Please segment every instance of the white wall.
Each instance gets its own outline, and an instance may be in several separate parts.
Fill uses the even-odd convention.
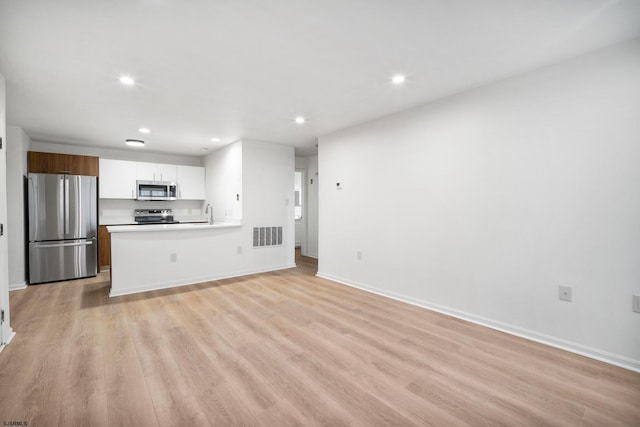
[[[640,371],[640,314],[632,312],[632,295],[640,292],[640,39],[616,46],[321,138],[319,144],[319,161],[321,166],[319,275],[389,295]],[[559,301],[557,288],[561,285],[573,286],[573,302]],[[344,189],[334,188],[338,180]]]
[[[260,141],[242,140],[225,147],[212,153],[205,158],[207,202],[211,202],[214,208],[214,221],[231,222],[241,221],[243,225],[241,239],[238,243],[244,255],[244,268],[249,270],[271,266],[293,266],[295,257],[294,246],[295,233],[293,205],[293,175],[295,160],[293,147]],[[282,226],[285,239],[283,247],[252,248],[252,228],[261,226]],[[239,195],[239,202],[235,195]]]
[[[30,148],[30,138],[21,128],[13,126],[7,126],[7,179],[8,221],[9,271],[9,283],[10,289],[19,289],[26,286],[25,226],[24,197],[24,188],[23,179],[27,172],[27,153]]]
[[[214,221],[238,221],[242,219],[242,203],[243,199],[242,188],[242,176],[243,172],[242,161],[242,142],[240,141],[234,143],[213,152],[204,159],[204,164],[206,171],[206,182],[205,205],[210,202],[213,207],[214,217]],[[239,201],[237,195],[241,196]]]
[[[261,248],[252,248],[246,252],[249,263],[253,265],[260,265],[267,264],[295,266],[295,245],[294,194],[294,182],[295,156],[293,147],[271,143],[248,140],[242,140],[242,163],[243,213],[242,221],[246,242],[252,243],[252,228],[263,226],[282,226],[284,237],[282,246]]]
[[[318,166],[318,155],[307,157],[307,184],[306,189],[307,211],[307,242],[305,255],[311,257],[318,258],[318,235],[319,231],[318,224],[319,207],[318,198],[319,179]]]
[[[10,325],[9,286],[8,261],[8,232],[7,197],[6,140],[6,98],[5,81],[4,77],[0,73],[0,138],[2,138],[3,146],[0,150],[0,223],[4,225],[5,230],[5,234],[0,237],[0,309],[4,310],[5,314],[5,320],[0,329],[0,352],[13,337],[14,333]]]

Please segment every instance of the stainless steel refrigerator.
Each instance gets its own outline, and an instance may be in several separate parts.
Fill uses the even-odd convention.
[[[98,222],[97,207],[97,178],[88,176],[49,174],[32,174],[28,174],[28,212],[29,260],[29,283],[34,284],[94,276],[97,274],[97,226]]]

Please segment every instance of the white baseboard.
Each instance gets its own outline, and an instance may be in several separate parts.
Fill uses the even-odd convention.
[[[496,330],[554,347],[640,373],[640,360],[636,360],[595,348],[537,332],[516,326],[472,314],[426,301],[387,291],[324,273],[318,272],[316,276],[329,280],[406,303],[444,314]]]
[[[113,289],[108,296],[114,297],[144,292],[171,288],[184,286],[212,281],[225,279],[279,270],[291,268],[295,268],[295,263],[253,270],[245,270],[226,273],[217,275],[194,277],[183,280],[154,283],[136,287],[121,289],[114,292]]]
[[[27,285],[26,282],[21,282],[23,283],[11,284],[9,286],[9,291],[12,291],[26,289]]]
[[[4,344],[0,344],[0,352],[10,343],[15,336],[16,334],[11,327],[10,329],[9,327],[9,334],[8,338]]]

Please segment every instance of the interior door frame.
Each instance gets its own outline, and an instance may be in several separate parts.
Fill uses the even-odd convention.
[[[307,244],[307,229],[306,208],[307,198],[306,177],[307,173],[306,169],[302,168],[296,168],[294,172],[300,172],[302,176],[301,181],[301,185],[302,195],[301,199],[302,209],[302,218],[299,220],[295,220],[295,228],[298,228],[298,224],[300,224],[302,231],[300,242],[301,242],[301,250],[302,254],[306,254]],[[295,238],[294,240],[294,246],[295,244]],[[294,205],[295,207],[295,200]]]

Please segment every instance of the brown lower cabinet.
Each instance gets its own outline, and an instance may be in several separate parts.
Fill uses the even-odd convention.
[[[110,251],[110,234],[107,229],[107,226],[101,225],[98,231],[98,241],[99,261],[100,271],[104,271],[110,268],[110,258],[111,260]]]

